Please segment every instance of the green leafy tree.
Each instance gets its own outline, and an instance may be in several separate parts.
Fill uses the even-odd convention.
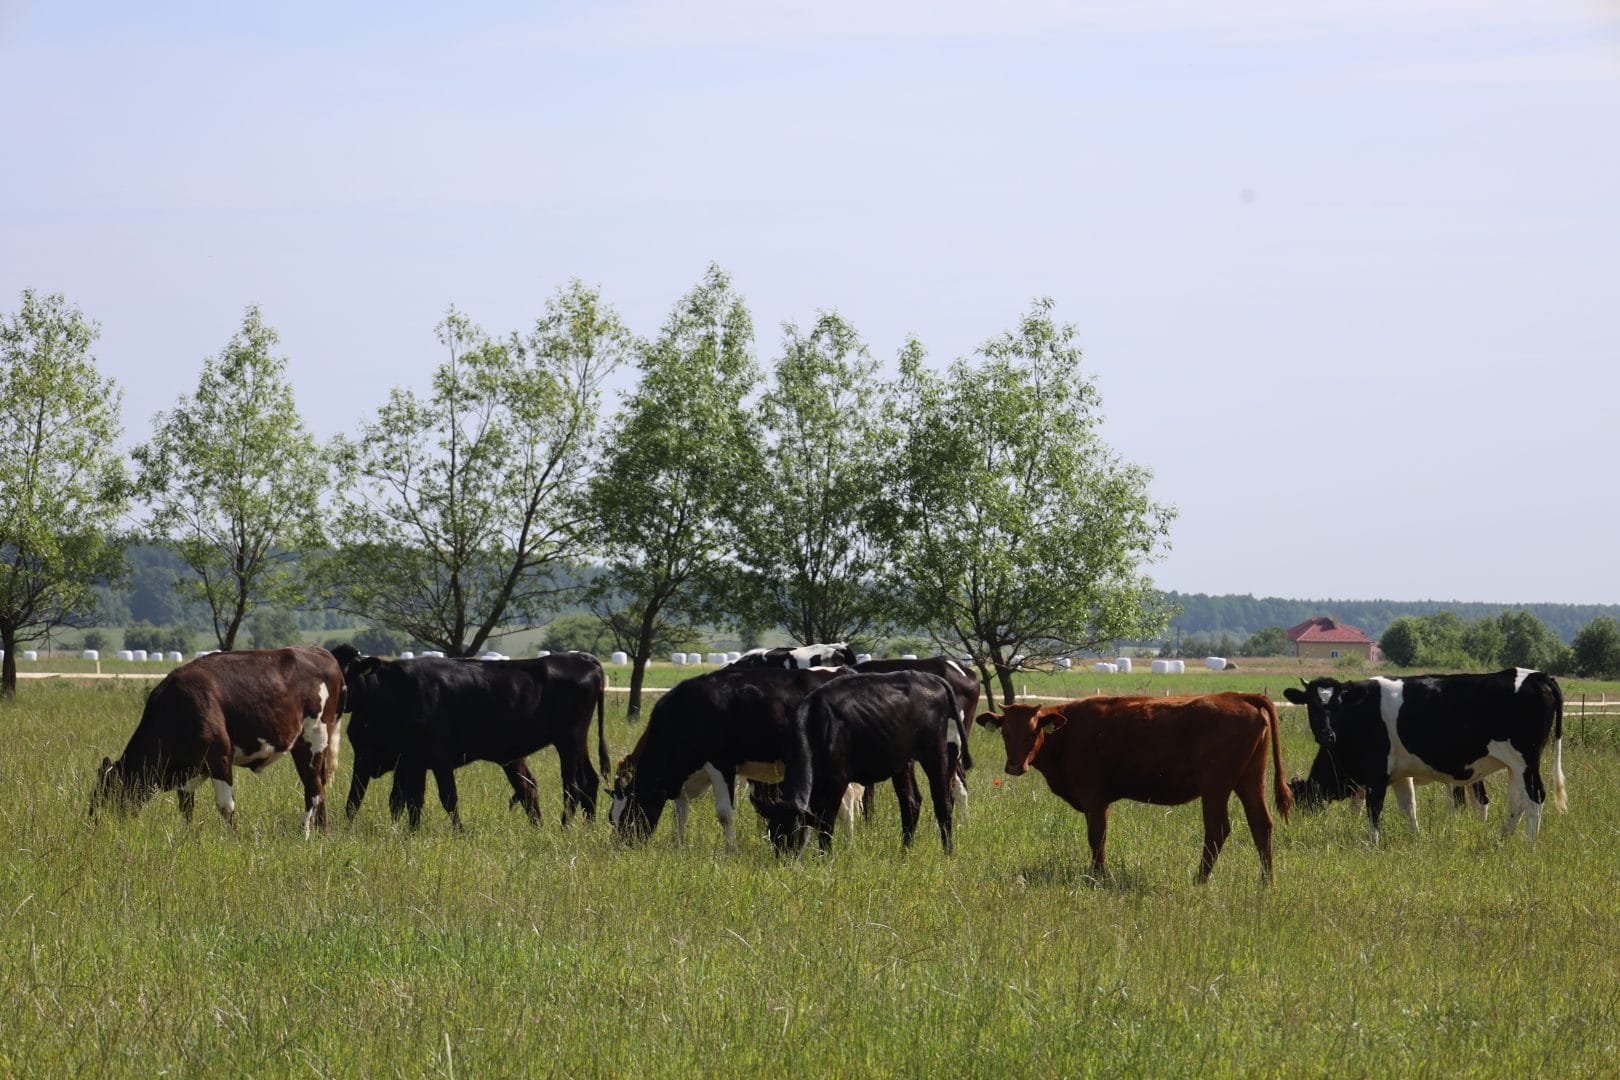
[[[852,327],[836,314],[822,314],[808,335],[791,323],[784,326],[784,352],[774,368],[774,385],[761,397],[755,416],[763,438],[761,467],[746,474],[735,505],[742,587],[730,607],[743,625],[781,626],[799,643],[844,641],[882,634],[892,608],[875,586],[888,562],[877,528],[885,507],[884,471],[876,466],[893,440],[884,422],[877,368]]]
[[[1426,640],[1423,622],[1416,618],[1403,616],[1393,621],[1386,629],[1379,641],[1379,650],[1386,660],[1401,667],[1412,667],[1418,664],[1426,649]]]
[[[752,354],[753,321],[726,273],[712,265],[702,280],[676,306],[658,336],[638,349],[639,382],[612,425],[606,458],[588,486],[586,503],[604,566],[586,593],[590,607],[633,663],[628,706],[630,719],[639,716],[646,665],[652,657],[696,636],[697,627],[719,615],[719,597],[735,591],[727,558],[736,545],[730,522],[744,475],[758,467],[758,444],[743,402],[759,378]]]
[[[1440,610],[1422,618],[1424,647],[1418,659],[1419,664],[1433,668],[1446,668],[1466,666],[1469,658],[1466,640],[1466,627],[1462,619],[1451,610]]]
[[[1288,649],[1287,630],[1280,626],[1270,626],[1262,629],[1251,635],[1240,650],[1241,655],[1248,657],[1266,657],[1287,655]]]
[[[382,627],[367,627],[359,630],[354,634],[351,640],[352,645],[363,654],[375,656],[396,656],[407,648],[409,641],[405,636]]]
[[[297,619],[293,613],[279,608],[259,607],[248,622],[248,633],[253,647],[257,649],[280,648],[297,644],[300,636]]]
[[[1486,617],[1465,624],[1462,637],[1464,650],[1469,658],[1482,668],[1494,668],[1499,665],[1505,642],[1505,636],[1498,620]]]
[[[1541,670],[1551,670],[1558,661],[1562,644],[1537,616],[1528,611],[1503,612],[1497,620],[1503,639],[1499,657],[1502,664],[1509,667],[1523,667]]]
[[[978,364],[959,359],[943,379],[923,367],[920,349],[912,344],[903,354],[896,421],[905,431],[894,473],[900,489],[897,578],[910,584],[911,621],[973,656],[988,695],[993,696],[992,676],[999,680],[1004,702],[1014,699],[1012,657],[1023,654],[1026,665],[1092,649],[1121,638],[1136,640],[1160,633],[1168,613],[1142,566],[1158,556],[1175,511],[1151,501],[1148,471],[1123,460],[1100,439],[1099,397],[1092,379],[1081,372],[1075,327],[1053,321],[1050,300],[1037,301],[1015,329],[980,346]]]
[[[0,317],[0,650],[0,698],[15,696],[17,646],[38,640],[60,625],[85,625],[96,611],[95,581],[116,576],[122,571],[122,546],[113,532],[128,503],[128,482],[118,453],[120,393],[111,379],[101,377],[91,351],[100,330],[59,294],[41,296],[31,289],[22,291],[20,309]]]
[[[578,614],[559,617],[546,626],[541,647],[551,652],[572,651],[582,651],[605,657],[613,650],[613,639],[599,619],[590,614]]]
[[[1596,678],[1620,677],[1620,623],[1609,617],[1599,617],[1590,621],[1577,632],[1571,644],[1574,673],[1583,677]]]
[[[193,575],[176,583],[181,595],[205,602],[219,649],[235,649],[241,628],[260,604],[295,605],[305,600],[304,576],[296,571],[297,554],[322,544],[321,501],[329,476],[315,440],[302,423],[286,373],[286,359],[272,355],[279,339],[256,306],[248,307],[241,326],[217,358],[206,358],[195,394],[181,397],[172,411],[156,416],[153,439],[132,453],[141,467],[140,490],[152,507],[150,528],[180,556]]]
[[[336,448],[346,483],[337,508],[340,545],[326,572],[340,607],[454,655],[475,655],[497,630],[535,625],[558,591],[552,574],[574,562],[586,543],[578,497],[594,452],[601,384],[625,354],[629,339],[618,317],[595,292],[576,280],[550,300],[530,335],[496,342],[453,308],[436,329],[448,356],[436,370],[427,397],[399,387],[354,440],[339,440]]]

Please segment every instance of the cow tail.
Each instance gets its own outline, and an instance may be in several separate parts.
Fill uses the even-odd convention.
[[[1281,757],[1281,743],[1279,717],[1274,704],[1269,700],[1265,700],[1264,709],[1267,715],[1271,743],[1274,772],[1274,799],[1278,810],[1284,820],[1288,820],[1293,804],[1293,795],[1284,777],[1284,770]]]
[[[320,770],[322,790],[330,786],[336,773],[341,743],[342,706],[346,685],[340,673],[338,694],[333,706],[332,725],[328,732],[327,744],[321,756]]]
[[[605,701],[606,697],[605,688],[599,689],[597,705],[599,754],[600,771],[605,782],[611,777],[609,754],[605,738]]]
[[[1562,765],[1562,739],[1563,695],[1555,679],[1548,678],[1548,682],[1552,685],[1555,703],[1554,791],[1553,796],[1554,805],[1561,812],[1567,812],[1568,807],[1564,773]]]
[[[947,699],[950,704],[952,718],[957,728],[961,749],[961,759],[964,771],[972,770],[973,764],[968,739],[968,729],[965,723],[961,707],[956,695],[954,688],[947,684]]]

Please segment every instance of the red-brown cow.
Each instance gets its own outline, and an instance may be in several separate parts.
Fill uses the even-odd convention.
[[[1275,803],[1286,821],[1293,797],[1283,778],[1277,712],[1269,699],[1260,695],[1223,693],[1200,697],[1095,697],[1050,707],[1009,704],[1002,715],[982,714],[977,722],[1001,730],[1007,753],[1006,773],[1020,776],[1032,767],[1041,772],[1053,792],[1086,815],[1093,871],[1104,876],[1108,806],[1119,798],[1170,806],[1202,798],[1205,836],[1198,881],[1207,880],[1230,830],[1228,799],[1234,792],[1243,806],[1267,882],[1274,880],[1271,819],[1264,797],[1267,742],[1271,741]]]
[[[231,780],[233,766],[247,766],[256,772],[290,752],[305,789],[304,835],[308,836],[312,821],[326,828],[325,789],[335,771],[339,746],[338,708],[344,680],[332,654],[317,646],[273,650],[220,652],[200,657],[171,672],[148,694],[142,718],[118,761],[103,759],[89,807],[93,816],[99,803],[110,801],[127,810],[136,808],[156,791],[178,789],[181,813],[190,820],[195,789],[211,777],[218,808],[228,823],[233,823],[235,805]]]

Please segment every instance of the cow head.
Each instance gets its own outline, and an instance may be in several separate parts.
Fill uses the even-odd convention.
[[[976,718],[977,724],[1000,729],[1007,755],[1005,770],[1009,775],[1017,776],[1026,773],[1042,747],[1047,736],[1061,729],[1067,722],[1067,717],[1058,710],[1027,705],[1012,704],[1005,706],[1003,714],[984,713]]]
[[[621,762],[615,780],[609,814],[617,838],[632,844],[644,841],[650,837],[657,825],[668,796],[659,797],[637,785],[634,763]]]
[[[127,815],[140,806],[148,793],[143,789],[143,785],[133,784],[122,766],[122,759],[116,763],[105,756],[97,769],[97,777],[90,796],[88,814],[93,819],[101,806],[108,805],[121,815]]]
[[[1304,683],[1304,689],[1289,687],[1284,690],[1285,699],[1297,705],[1305,705],[1313,735],[1319,745],[1330,749],[1337,743],[1344,728],[1343,721],[1347,711],[1362,705],[1370,692],[1369,684],[1362,682],[1346,683],[1330,678],[1322,677]]]

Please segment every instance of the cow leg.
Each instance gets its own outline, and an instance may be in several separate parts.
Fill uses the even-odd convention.
[[[1387,780],[1385,783],[1375,783],[1366,790],[1366,805],[1370,842],[1375,845],[1380,842],[1379,821],[1388,786]]]
[[[195,791],[209,777],[205,771],[194,776],[180,787],[177,792],[179,809],[184,820],[189,823],[193,821],[193,817],[195,801]]]
[[[563,793],[563,809],[560,824],[567,826],[578,809],[585,805],[587,801],[581,781],[580,769],[583,758],[589,755],[576,756],[566,752],[566,746],[559,746],[559,764],[561,785]],[[589,816],[594,815],[594,797],[590,802]]]
[[[1202,799],[1205,836],[1202,855],[1197,879],[1200,883],[1207,882],[1231,829],[1228,805],[1231,791],[1222,791],[1217,795],[1213,793],[1205,794]]]
[[[306,839],[310,836],[312,822],[317,823],[324,833],[326,826],[326,815],[323,784],[320,772],[319,755],[312,753],[310,744],[302,739],[294,743],[290,753],[305,791],[305,810],[302,820],[303,835]]]
[[[950,770],[943,752],[938,756],[923,762],[923,769],[929,785],[930,795],[937,823],[940,829],[943,847],[947,855],[953,852],[952,783],[955,774]]]
[[[1408,819],[1414,832],[1419,832],[1419,828],[1415,798],[1415,782],[1411,777],[1397,779],[1391,786],[1394,789],[1396,804]]]
[[[415,830],[420,826],[421,813],[425,800],[426,767],[413,761],[409,763],[402,758],[395,769],[393,787],[390,794],[390,809],[396,821],[403,810],[410,829]]]
[[[851,839],[855,837],[855,826],[857,814],[866,802],[865,795],[865,788],[862,784],[852,783],[846,787],[841,803],[839,816],[847,823]]]
[[[216,806],[224,820],[234,831],[236,827],[234,821],[235,806],[232,782],[232,753],[228,744],[222,747],[210,747],[207,756],[208,775],[212,779],[215,792]]]
[[[526,759],[521,758],[502,767],[513,790],[510,806],[522,805],[531,823],[539,826],[542,816],[537,791],[537,783],[527,765]]]
[[[459,833],[463,828],[458,811],[458,798],[453,767],[434,767],[433,772],[441,805],[450,817],[452,828]]]
[[[345,811],[348,819],[353,820],[361,806],[368,786],[370,778],[362,774],[357,760],[351,776],[351,784],[347,795]]]
[[[727,770],[722,770],[711,764],[705,764],[704,768],[708,776],[713,792],[717,816],[724,832],[727,848],[734,851],[737,847],[735,820],[735,774]]]
[[[1274,823],[1266,804],[1264,792],[1264,772],[1262,768],[1258,778],[1260,782],[1251,788],[1246,786],[1238,790],[1237,794],[1244,811],[1259,857],[1263,879],[1268,884],[1275,884],[1273,840]]]
[[[891,778],[898,799],[902,826],[902,846],[907,849],[912,842],[920,816],[921,798],[916,788],[914,776],[909,761],[905,767]]]
[[[1488,819],[1489,799],[1484,783],[1476,780],[1467,790],[1479,813],[1481,822]]]
[[[1109,808],[1106,804],[1096,809],[1085,811],[1087,825],[1088,841],[1092,856],[1091,871],[1097,878],[1106,878],[1108,874],[1105,861],[1106,836]]]

